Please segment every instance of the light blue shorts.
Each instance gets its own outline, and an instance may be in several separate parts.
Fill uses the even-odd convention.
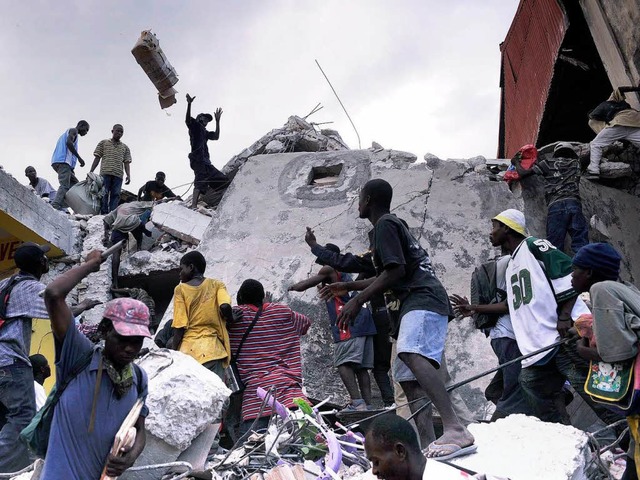
[[[416,353],[426,358],[439,367],[446,340],[448,321],[447,316],[424,310],[413,310],[402,316],[396,344],[398,356],[394,360],[392,368],[393,379],[397,382],[414,381],[417,379],[409,368],[399,357],[399,353]]]

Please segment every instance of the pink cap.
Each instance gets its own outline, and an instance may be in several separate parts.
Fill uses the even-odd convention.
[[[107,302],[103,317],[110,319],[117,333],[124,336],[143,336],[151,338],[152,336],[149,330],[149,311],[147,306],[143,303],[137,300],[129,298],[118,298]]]

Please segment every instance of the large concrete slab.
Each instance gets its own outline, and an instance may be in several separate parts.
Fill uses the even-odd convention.
[[[309,316],[315,321],[303,344],[305,382],[311,396],[323,398],[332,393],[337,401],[345,400],[345,393],[331,360],[332,345],[325,306],[312,290],[302,294],[287,294],[287,287],[319,269],[303,239],[306,225],[313,228],[320,242],[334,242],[346,251],[363,252],[368,246],[367,233],[371,226],[357,216],[357,199],[359,188],[371,178],[384,178],[394,186],[393,211],[406,220],[415,235],[429,251],[439,275],[449,292],[468,295],[470,275],[475,265],[495,255],[488,241],[490,218],[503,209],[521,206],[503,182],[493,182],[467,162],[442,161],[429,156],[429,163],[415,163],[416,156],[404,152],[360,150],[356,151],[280,154],[252,157],[242,166],[219,206],[198,248],[205,255],[208,265],[206,275],[225,281],[233,297],[244,278],[259,279],[276,299]],[[470,321],[451,323],[447,351],[454,382],[495,366],[496,360],[484,335],[474,330]],[[313,169],[338,165],[343,165],[336,184],[321,187],[309,185]],[[461,389],[473,411],[482,415],[485,404],[482,391],[489,378]],[[165,319],[171,318],[173,312],[167,311]]]
[[[79,229],[75,227],[67,214],[57,211],[10,175],[0,168],[0,230],[4,231],[6,236],[12,236],[21,241],[31,241],[50,244],[52,248],[49,256],[54,257],[78,253]]]
[[[197,245],[201,241],[202,237],[210,222],[211,218],[203,214],[190,209],[177,202],[171,202],[169,203],[161,203],[154,206],[151,220],[156,227],[176,237],[189,243]]]

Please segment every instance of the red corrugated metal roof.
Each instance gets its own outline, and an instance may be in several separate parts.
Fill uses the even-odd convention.
[[[499,156],[508,158],[515,154],[522,145],[536,142],[559,51],[568,27],[568,22],[564,11],[558,0],[521,0],[512,24],[501,47],[502,59],[502,76],[501,80],[502,94],[500,144]]]

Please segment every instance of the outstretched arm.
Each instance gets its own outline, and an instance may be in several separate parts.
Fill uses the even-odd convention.
[[[69,151],[77,158],[79,162],[81,167],[84,167],[85,163],[78,153],[74,145],[77,138],[78,133],[76,128],[70,128],[68,132],[67,140],[66,141],[66,145]]]
[[[194,101],[196,97],[191,97],[187,92],[186,97],[187,103],[187,107],[185,121],[188,125],[192,120],[193,122],[193,119],[191,115],[191,105],[193,101]]]
[[[521,179],[525,178],[535,173],[533,168],[529,169],[525,169],[521,164],[521,156],[519,152],[512,158],[511,162],[514,166]]]
[[[220,121],[222,113],[223,113],[221,108],[217,108],[215,112],[214,113],[214,117],[216,125],[216,127],[214,131],[207,132],[207,138],[210,140],[218,140],[220,135]]]
[[[405,274],[405,269],[404,265],[396,264],[387,266],[381,274],[373,279],[364,280],[363,282],[372,281],[361,293],[354,297],[345,304],[338,317],[338,326],[348,325],[355,319],[363,305],[374,296],[381,294],[388,290],[402,278]]]
[[[83,279],[92,272],[98,271],[102,262],[101,253],[98,249],[89,253],[89,254],[84,262],[61,275],[51,282],[46,288],[44,294],[44,299],[51,323],[52,332],[57,340],[62,342],[66,334],[68,328],[74,326],[74,320],[71,309],[66,302],[66,298],[70,291]]]
[[[320,284],[320,283],[330,281],[333,270],[332,268],[324,265],[316,275],[312,276],[307,279],[294,284],[289,287],[288,290],[291,291],[303,292],[310,288]]]

